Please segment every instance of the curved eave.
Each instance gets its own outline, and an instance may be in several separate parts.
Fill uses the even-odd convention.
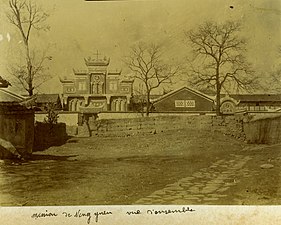
[[[79,70],[73,69],[73,73],[76,75],[86,75],[88,71],[86,70]]]
[[[237,105],[240,103],[240,100],[237,100],[229,96],[226,96],[222,98],[221,97],[220,102],[221,104],[227,101],[233,102],[236,106]]]
[[[71,79],[67,79],[66,77],[64,78],[63,76],[63,79],[60,75],[59,78],[59,79],[61,83],[73,83],[73,80]],[[66,79],[65,80],[65,78],[66,78]]]
[[[85,58],[84,59],[86,66],[108,66],[110,62],[110,58],[109,58],[105,61],[106,60],[101,61],[89,60]]]
[[[7,102],[20,102],[25,100],[29,97],[24,97],[13,92],[0,88],[0,92],[4,93],[7,96],[9,96],[9,99],[11,99],[11,98],[15,100],[8,100]],[[2,102],[6,102],[4,98],[3,96],[2,99],[0,98],[2,101]]]
[[[74,83],[74,81],[70,80],[60,80],[61,83]]]

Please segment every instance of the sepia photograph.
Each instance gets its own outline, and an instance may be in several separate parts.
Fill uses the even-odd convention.
[[[279,0],[119,0],[112,1],[100,0],[1,0],[0,19],[0,207],[61,206],[172,206],[171,213],[184,213],[192,211],[192,206],[277,206],[281,204],[281,36],[281,5]],[[165,210],[156,211],[149,209],[145,213],[163,213],[168,214]],[[47,217],[51,215],[47,212],[36,216]],[[138,214],[138,210],[126,214]]]

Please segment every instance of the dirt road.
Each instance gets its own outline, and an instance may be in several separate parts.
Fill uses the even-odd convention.
[[[21,163],[16,163],[8,161],[1,161],[0,168],[0,206],[39,205],[84,205],[171,204],[281,204],[278,193],[280,170],[280,153],[281,147],[278,145],[270,147],[262,146],[251,146],[226,136],[208,131],[184,130],[154,134],[121,138],[110,137],[72,138],[64,145],[49,148],[43,152],[35,152],[31,160]],[[260,165],[270,162],[274,167],[270,169],[261,169]]]

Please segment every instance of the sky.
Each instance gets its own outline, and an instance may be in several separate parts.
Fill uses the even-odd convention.
[[[164,57],[172,63],[184,63],[190,54],[190,49],[186,41],[184,32],[194,28],[206,21],[224,22],[228,20],[243,20],[244,28],[242,35],[248,40],[248,58],[257,72],[262,75],[279,67],[281,63],[277,50],[281,43],[280,34],[281,4],[280,0],[156,0],[90,1],[78,0],[36,0],[50,15],[47,22],[51,29],[39,35],[34,33],[31,40],[39,49],[50,45],[49,54],[53,57],[48,65],[53,78],[41,86],[39,92],[50,93],[60,93],[62,88],[58,77],[72,76],[72,69],[85,69],[84,58],[95,54],[97,50],[103,55],[111,58],[110,69],[122,69],[123,74],[130,73],[123,62],[124,56],[128,55],[131,46],[140,41],[150,43],[161,43],[164,47],[165,52]],[[1,7],[0,12],[0,75],[5,76],[7,72],[7,67],[16,57],[17,49],[22,44],[15,28],[8,23],[5,15],[8,0],[0,0]],[[178,85],[181,85],[183,81],[179,80]]]

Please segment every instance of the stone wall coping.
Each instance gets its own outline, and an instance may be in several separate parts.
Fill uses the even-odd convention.
[[[81,112],[75,111],[54,111],[60,114],[78,114]],[[41,111],[35,111],[35,114],[47,114],[47,112]]]
[[[277,114],[279,115],[274,114],[270,115],[262,115],[258,117],[255,118],[255,117],[251,119],[248,121],[247,122],[249,123],[262,120],[274,119],[281,118],[281,113]]]

